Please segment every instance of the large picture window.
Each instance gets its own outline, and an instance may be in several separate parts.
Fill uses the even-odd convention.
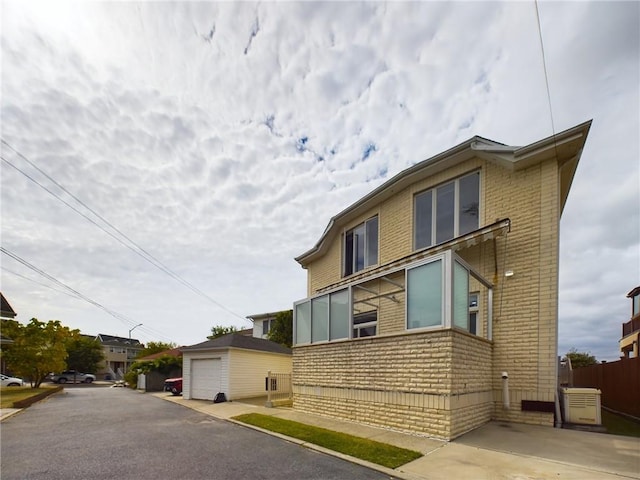
[[[440,259],[421,266],[407,270],[407,328],[410,329],[432,327],[443,325],[444,320],[443,313],[443,261]]]
[[[414,239],[415,249],[425,248],[442,243],[475,230],[479,228],[479,189],[480,173],[475,172],[432,189],[417,194],[414,199]]]
[[[344,239],[344,276],[350,275],[367,267],[378,263],[378,217],[374,216],[356,227],[346,232]]]

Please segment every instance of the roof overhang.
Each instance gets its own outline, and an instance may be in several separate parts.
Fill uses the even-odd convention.
[[[247,316],[246,318],[252,321],[258,321],[273,318],[279,313],[281,313],[281,311],[276,312],[264,313],[263,313],[251,315]]]
[[[632,298],[640,293],[640,286],[639,286],[637,287],[636,287],[627,294],[627,298]]]
[[[561,212],[564,206],[592,121],[590,120],[574,127],[523,147],[508,146],[482,137],[476,136],[452,148],[407,168],[332,218],[316,245],[295,259],[304,268],[312,261],[325,254],[335,237],[343,227],[369,210],[410,185],[472,158],[479,158],[496,163],[510,170],[520,170],[553,158],[557,160],[560,170]]]

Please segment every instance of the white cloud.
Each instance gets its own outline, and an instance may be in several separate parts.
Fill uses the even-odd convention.
[[[331,217],[399,171],[476,134],[509,144],[526,144],[552,133],[535,5],[527,3],[349,3],[143,2],[139,3],[7,2],[3,3],[2,59],[2,137],[170,268],[240,316],[287,307],[306,294],[306,274],[292,259],[316,243]],[[539,3],[555,131],[595,119],[562,219],[560,306],[560,350],[584,345],[600,358],[616,358],[620,324],[628,318],[626,292],[640,283],[638,205],[639,114],[638,3]],[[135,322],[120,322],[97,309],[2,270],[3,289],[21,317],[57,318],[86,332],[126,335],[132,324],[145,323],[137,332],[144,341],[164,336],[184,344],[201,341],[214,324],[247,324],[168,277],[44,192],[5,163],[2,167],[2,242],[5,247]],[[56,192],[62,193],[5,147],[2,155]],[[5,257],[2,266],[36,277]]]

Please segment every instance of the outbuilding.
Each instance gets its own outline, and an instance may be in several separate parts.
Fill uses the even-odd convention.
[[[226,400],[234,400],[265,395],[265,382],[268,372],[291,374],[292,365],[291,349],[269,340],[245,336],[235,332],[218,338],[182,348],[183,358],[183,398],[188,399],[214,400],[218,393],[224,393]]]

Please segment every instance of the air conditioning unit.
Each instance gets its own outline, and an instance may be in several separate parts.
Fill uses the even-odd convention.
[[[563,404],[564,422],[575,424],[596,425],[601,425],[601,391],[594,388],[561,388],[562,394]]]

